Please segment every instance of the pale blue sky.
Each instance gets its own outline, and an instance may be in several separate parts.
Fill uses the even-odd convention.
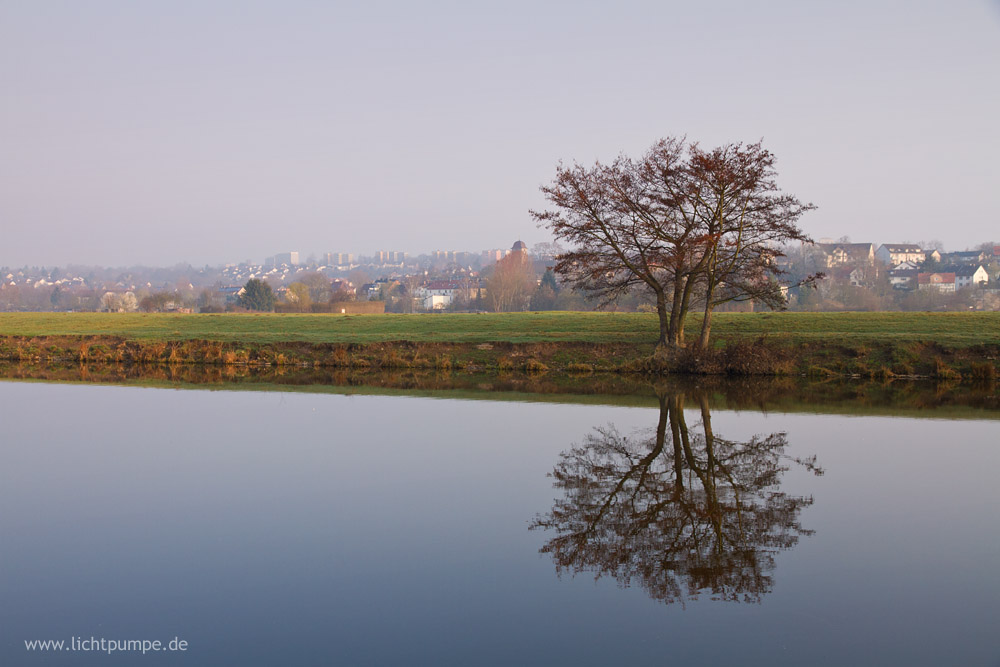
[[[878,242],[940,239],[951,249],[1000,238],[1000,5],[990,0],[867,2],[313,2],[172,2],[0,0],[0,265],[216,263],[262,257],[277,252],[474,249],[548,240],[526,212],[543,205],[537,186],[553,177],[556,161],[610,160],[621,151],[636,155],[662,136],[683,134],[707,144],[761,139],[775,152],[784,189],[820,206],[801,222],[810,234]]]

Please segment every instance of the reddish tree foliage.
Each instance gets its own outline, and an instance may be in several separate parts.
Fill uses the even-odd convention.
[[[724,301],[754,299],[776,309],[785,303],[776,279],[781,273],[775,261],[781,254],[780,245],[794,240],[809,241],[796,224],[801,215],[814,207],[780,191],[775,182],[774,156],[759,144],[729,144],[706,152],[684,139],[670,138],[657,142],[638,161],[622,155],[609,165],[558,167],[554,181],[540,188],[555,209],[532,213],[533,217],[575,248],[559,256],[556,271],[576,287],[600,295],[607,304],[635,287],[647,288],[655,298],[661,326],[658,347],[684,345],[684,322],[693,301],[705,304],[700,346],[708,345],[712,308]]]

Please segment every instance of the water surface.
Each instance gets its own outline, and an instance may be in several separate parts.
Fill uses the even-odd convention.
[[[995,630],[1000,596],[1000,495],[994,474],[1000,465],[997,421],[722,410],[696,391],[650,391],[640,407],[277,392],[179,391],[174,389],[0,382],[0,664],[563,664],[998,664],[1000,639]],[[186,639],[188,651],[136,656],[26,652],[24,640],[73,637]]]

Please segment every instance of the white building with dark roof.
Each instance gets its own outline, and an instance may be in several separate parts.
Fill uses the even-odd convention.
[[[955,273],[955,285],[957,289],[973,286],[983,286],[987,285],[989,281],[989,277],[988,273],[982,265],[953,265],[939,268],[940,271]]]
[[[921,249],[919,245],[913,244],[882,244],[875,253],[875,258],[888,266],[896,266],[902,263],[907,262],[919,264],[925,261],[926,257],[925,251]]]
[[[852,264],[856,265],[860,264],[873,265],[875,260],[874,245],[870,243],[817,243],[816,247],[822,255],[826,267],[830,268]]]

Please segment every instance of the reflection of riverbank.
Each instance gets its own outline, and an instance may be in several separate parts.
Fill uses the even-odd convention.
[[[551,555],[558,573],[588,573],[615,578],[623,587],[639,583],[652,598],[668,603],[696,599],[704,593],[717,600],[757,602],[772,589],[776,553],[795,547],[800,537],[813,534],[799,523],[800,512],[814,502],[811,497],[785,495],[781,490],[782,475],[794,464],[821,475],[814,458],[802,461],[786,456],[787,434],[772,433],[741,442],[727,439],[713,432],[708,396],[702,391],[685,392],[659,390],[659,420],[651,434],[623,435],[612,425],[597,428],[578,445],[563,453],[551,474],[554,487],[562,492],[549,512],[536,518],[530,527],[554,534],[540,550]],[[690,429],[684,414],[685,401],[690,398],[700,410],[700,425]]]
[[[993,385],[971,385],[953,382],[875,382],[838,380],[820,381],[794,377],[774,378],[645,378],[640,376],[600,373],[590,374],[486,373],[410,369],[383,371],[321,368],[221,366],[186,364],[33,364],[0,362],[0,379],[116,384],[200,389],[292,391],[326,393],[387,394],[434,396],[469,399],[508,400],[641,406],[658,406],[655,389],[703,391],[712,408],[788,412],[822,412],[874,415],[902,415],[945,418],[1000,418],[1000,396]]]

